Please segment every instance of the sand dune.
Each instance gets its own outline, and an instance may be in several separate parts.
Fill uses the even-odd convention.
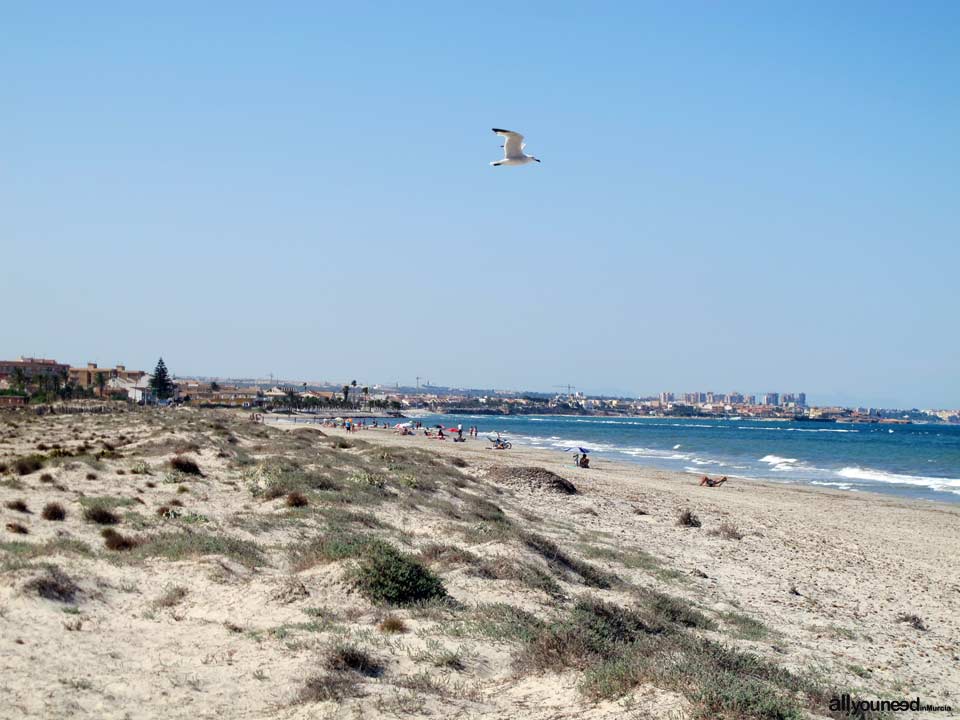
[[[960,574],[957,562],[960,511],[950,506],[744,481],[713,489],[698,487],[695,478],[595,460],[591,470],[574,469],[563,454],[528,449],[494,452],[482,441],[455,444],[370,430],[354,433],[258,426],[237,413],[174,410],[106,416],[34,417],[21,412],[0,415],[0,509],[6,529],[0,545],[0,701],[4,716],[293,718],[397,716],[539,718],[825,717],[831,691],[858,690],[866,697],[914,697],[960,707]],[[512,469],[532,466],[548,470],[576,485],[575,495],[560,494]],[[683,509],[699,518],[699,528],[676,524]],[[721,660],[740,670],[724,675]]]

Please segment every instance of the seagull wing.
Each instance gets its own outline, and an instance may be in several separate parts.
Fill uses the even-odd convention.
[[[523,149],[524,145],[524,136],[518,133],[507,130],[494,128],[493,132],[505,138],[504,149],[504,155],[505,159],[514,159],[524,157]]]

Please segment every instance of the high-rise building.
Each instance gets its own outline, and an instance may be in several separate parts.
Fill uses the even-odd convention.
[[[803,392],[799,392],[796,397],[796,403],[798,407],[806,407],[806,394]]]
[[[661,404],[668,404],[674,402],[674,393],[670,392],[660,392],[659,399]]]
[[[779,393],[765,393],[762,397],[761,404],[767,406],[778,406],[780,403]]]

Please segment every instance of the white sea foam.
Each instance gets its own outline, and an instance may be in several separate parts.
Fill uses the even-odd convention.
[[[736,429],[741,430],[776,432],[797,432],[820,433],[826,432],[829,433],[858,433],[861,431],[853,429],[811,428],[779,427],[743,426],[737,426]]]
[[[845,467],[835,473],[841,477],[855,480],[923,486],[939,491],[960,492],[960,478],[944,478],[898,474],[868,468],[856,467]]]
[[[759,459],[759,461],[772,465],[791,464],[799,461],[795,458],[786,458],[770,454]]]
[[[844,490],[852,490],[853,486],[849,483],[840,482],[836,482],[818,481],[814,480],[809,482],[814,485],[828,486],[835,487]]]

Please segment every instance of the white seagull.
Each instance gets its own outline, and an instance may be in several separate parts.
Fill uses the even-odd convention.
[[[523,135],[512,131],[501,129],[493,128],[493,132],[506,138],[504,145],[504,159],[489,163],[493,166],[509,165],[523,165],[534,161],[541,162],[538,158],[524,153],[523,150],[525,146]]]

